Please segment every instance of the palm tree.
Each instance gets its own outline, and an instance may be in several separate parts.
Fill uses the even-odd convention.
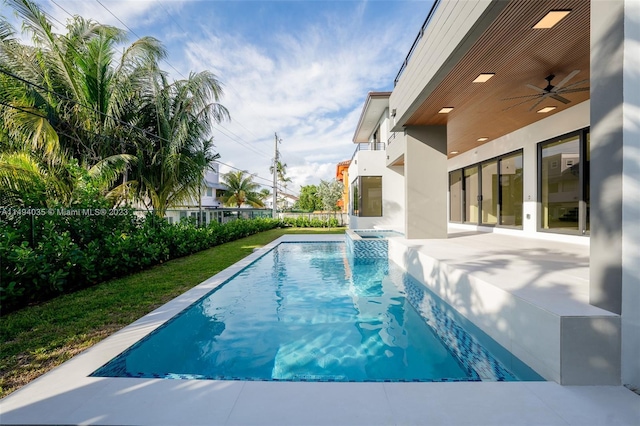
[[[282,163],[279,159],[276,163],[276,167],[277,181],[281,183],[285,190],[286,190],[287,184],[291,182],[291,178],[286,177],[286,173],[287,163]],[[269,169],[271,174],[273,174],[274,168],[272,164]]]
[[[271,191],[269,189],[265,188],[262,189],[258,192],[260,199],[263,203],[264,204],[272,195]]]
[[[75,158],[88,170],[97,165],[103,174],[123,173],[127,167],[107,168],[131,159],[126,153],[135,153],[133,132],[139,132],[128,125],[137,108],[137,93],[145,80],[146,71],[166,54],[157,39],[143,38],[126,48],[120,58],[115,55],[126,34],[121,30],[76,17],[69,21],[66,35],[55,34],[46,14],[34,3],[28,0],[5,0],[23,20],[23,28],[32,35],[33,46],[27,46],[20,43],[13,28],[4,20],[0,26],[0,105],[2,152],[17,154],[19,159],[35,164],[43,171],[48,167],[63,166],[65,162]],[[11,174],[23,170],[13,167]],[[5,172],[10,164],[6,163]]]
[[[223,175],[223,183],[228,188],[223,195],[222,200],[225,205],[232,206],[239,208],[244,204],[248,204],[254,207],[265,207],[262,199],[262,195],[259,191],[260,185],[252,181],[254,176],[245,171],[232,171]]]
[[[13,93],[2,93],[2,98],[10,100],[13,107],[36,108],[48,120],[60,139],[61,146],[82,163],[93,164],[108,156],[133,151],[133,146],[126,143],[130,136],[131,127],[125,125],[135,114],[137,107],[137,93],[145,82],[145,73],[167,54],[158,40],[150,37],[141,38],[125,49],[118,58],[117,52],[125,37],[125,32],[117,28],[100,24],[77,16],[68,22],[66,35],[55,34],[47,15],[29,0],[6,0],[23,20],[23,28],[31,34],[34,47],[21,45],[11,31],[5,28],[0,45],[0,63],[3,69],[11,73],[13,84],[9,85]],[[37,121],[25,125],[23,120],[23,130],[29,134],[40,125]],[[15,128],[19,127],[22,117],[18,116]]]
[[[228,110],[218,102],[222,94],[221,85],[214,75],[208,71],[192,74],[186,79],[169,83],[165,75],[159,71],[148,75],[151,79],[145,91],[140,94],[143,107],[138,114],[138,126],[149,130],[149,133],[157,136],[139,138],[136,153],[137,161],[131,173],[135,199],[153,208],[158,216],[163,217],[168,207],[185,203],[189,200],[197,199],[203,180],[204,173],[220,155],[213,152],[213,141],[210,135],[212,122],[220,122],[229,117]]]

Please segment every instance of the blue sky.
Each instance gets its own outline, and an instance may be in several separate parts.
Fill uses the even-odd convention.
[[[352,138],[367,92],[392,90],[394,78],[431,6],[432,0],[342,1],[261,1],[71,0],[37,0],[38,4],[56,20],[65,23],[71,13],[130,30],[130,42],[141,36],[151,35],[161,40],[168,50],[169,56],[164,66],[174,80],[205,69],[215,73],[224,85],[225,95],[221,102],[230,110],[231,120],[213,128],[214,140],[222,162],[269,179],[275,131],[283,141],[280,146],[281,157],[293,181],[288,188],[296,194],[300,186],[334,178],[336,163],[350,158],[355,148]],[[15,23],[10,11],[4,10],[0,13]],[[267,180],[257,178],[257,182],[267,184]]]

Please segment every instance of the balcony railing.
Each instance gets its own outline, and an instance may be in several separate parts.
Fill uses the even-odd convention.
[[[397,135],[397,132],[392,132],[387,141],[387,144],[388,146],[392,144],[392,142],[396,139]]]
[[[406,57],[394,81],[394,88],[398,82],[400,77],[404,71],[407,66],[409,61],[417,46],[419,42],[424,35],[426,29],[440,2],[440,0],[435,0],[423,24]]]
[[[384,151],[386,148],[386,144],[383,142],[371,142],[367,143],[361,143],[357,144],[357,146],[351,158],[352,162],[357,153],[360,151]]]

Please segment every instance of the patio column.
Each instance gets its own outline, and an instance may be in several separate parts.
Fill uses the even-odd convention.
[[[591,1],[591,58],[590,62],[591,112],[590,214],[591,226],[590,249],[590,303],[609,311],[621,314],[622,338],[622,383],[640,386],[640,235],[640,119],[638,113],[640,106],[640,77],[637,71],[640,46],[640,3],[634,0],[609,0],[605,1]]]
[[[404,174],[405,180],[405,236],[409,239],[422,239],[447,238],[447,149],[446,126],[411,126],[406,128],[406,142]]]

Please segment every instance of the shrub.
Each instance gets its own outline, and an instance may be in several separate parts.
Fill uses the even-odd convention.
[[[225,224],[212,223],[206,227],[197,228],[193,221],[185,220],[174,226],[152,214],[142,218],[136,217],[130,209],[124,209],[116,215],[103,214],[74,216],[61,214],[21,216],[4,216],[0,222],[0,303],[3,315],[28,304],[46,300],[57,295],[87,287],[102,281],[127,274],[179,257],[188,255],[213,246],[281,226],[281,222],[276,219],[265,218],[233,221]],[[91,212],[83,209],[101,209],[103,204],[97,203],[84,203],[82,207],[74,206],[75,211]]]

